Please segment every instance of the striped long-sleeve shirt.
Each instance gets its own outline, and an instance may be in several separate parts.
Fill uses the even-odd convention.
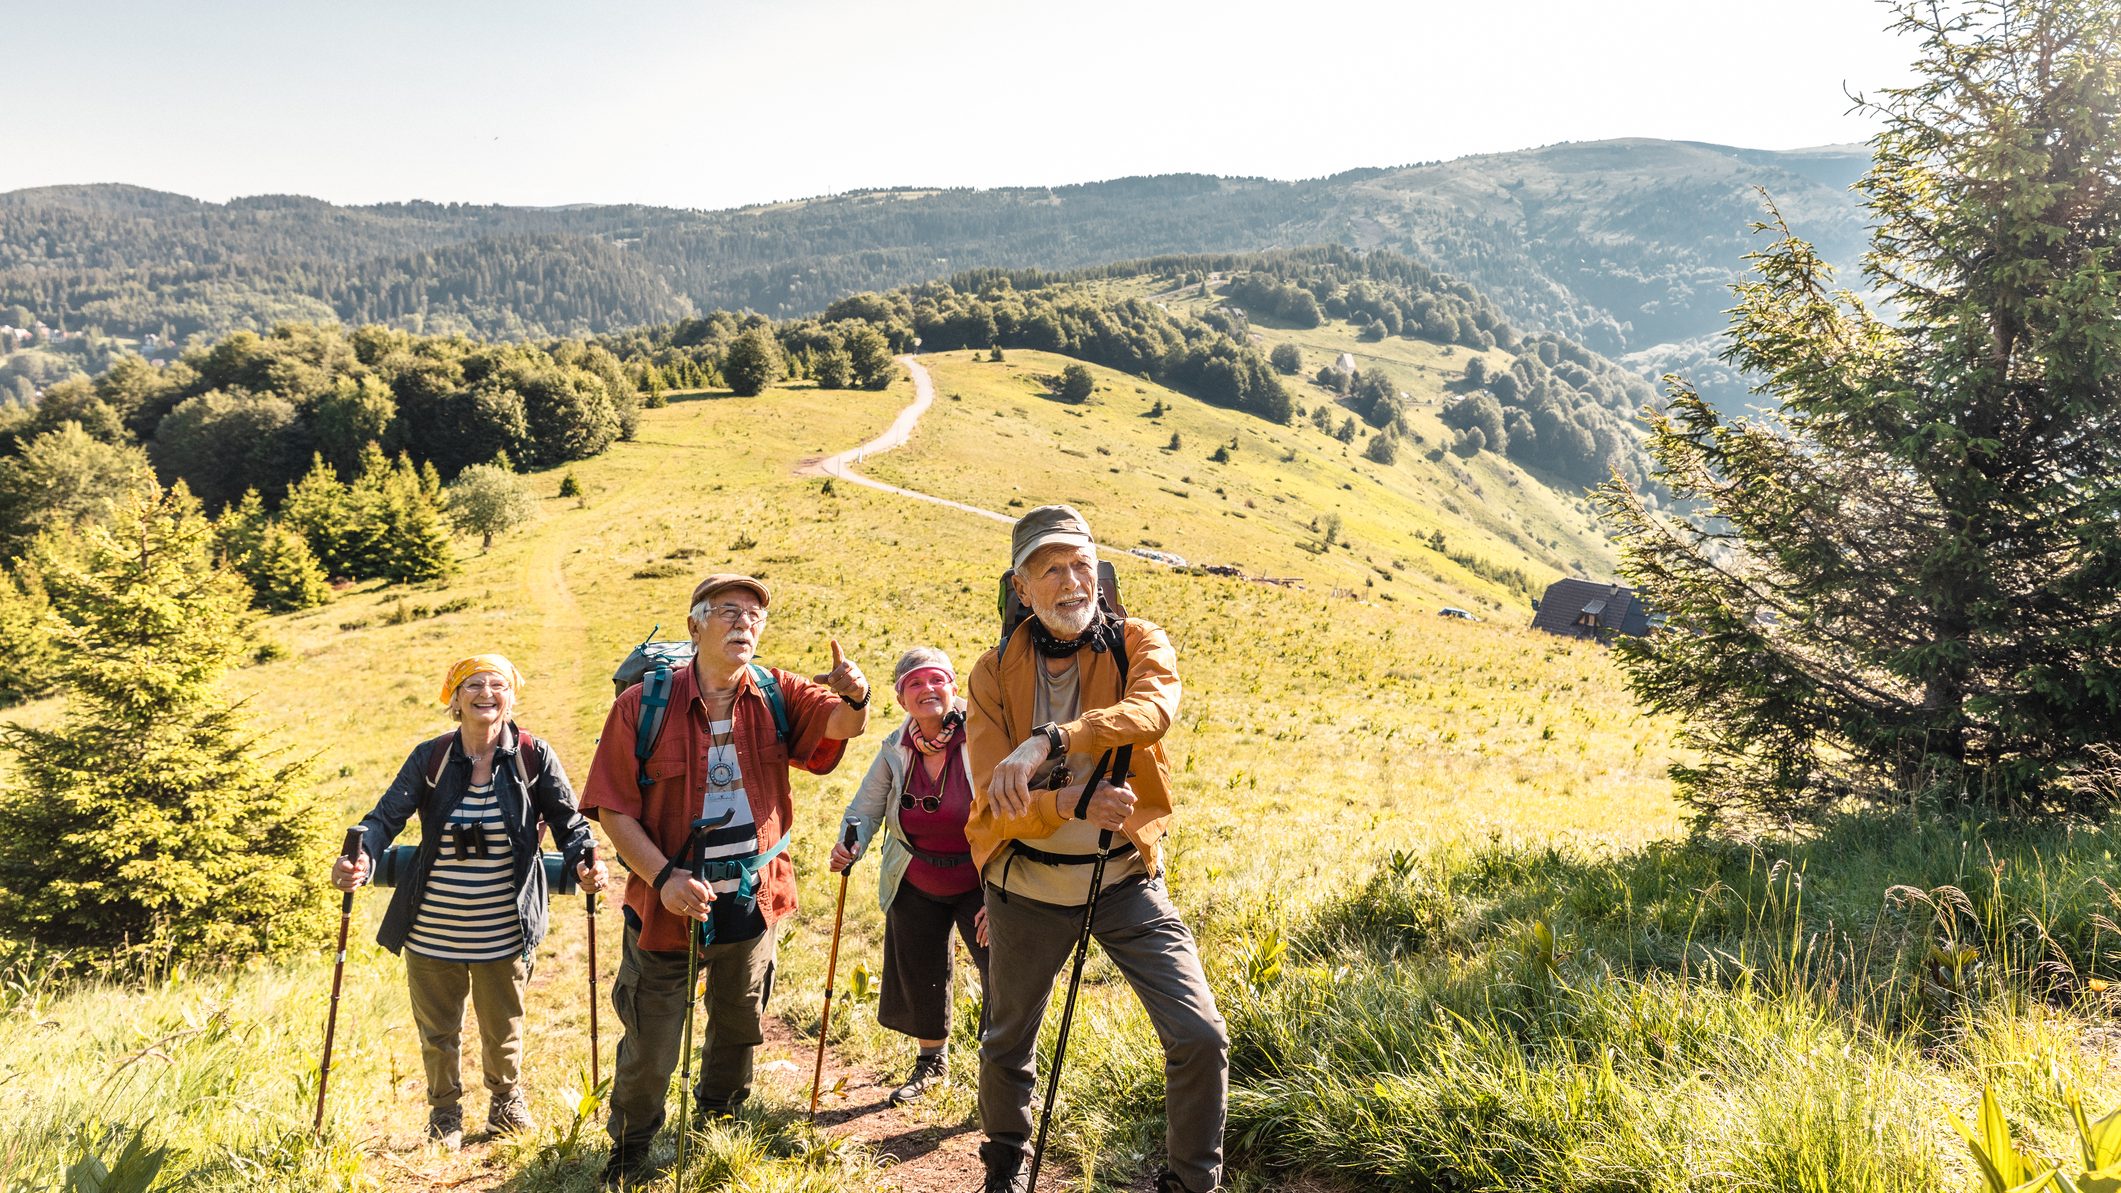
[[[485,962],[511,957],[522,951],[522,935],[513,876],[513,850],[493,782],[469,788],[450,818],[438,857],[428,878],[405,947],[430,958],[460,962]]]

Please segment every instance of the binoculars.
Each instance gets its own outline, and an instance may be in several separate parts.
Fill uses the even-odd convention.
[[[396,887],[412,873],[418,845],[402,844],[385,849],[374,865],[371,882],[378,887]],[[579,880],[574,868],[567,865],[563,853],[547,851],[540,854],[549,895],[571,895],[579,893]]]

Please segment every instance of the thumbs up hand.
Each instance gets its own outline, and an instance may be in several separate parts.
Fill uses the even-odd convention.
[[[869,687],[860,669],[847,657],[835,638],[830,643],[832,666],[828,672],[814,676],[815,681],[827,686],[850,703],[866,703]]]

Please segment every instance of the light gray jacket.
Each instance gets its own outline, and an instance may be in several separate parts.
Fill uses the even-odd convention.
[[[880,826],[885,830],[880,854],[879,905],[887,911],[912,859],[911,846],[900,823],[900,798],[906,788],[915,753],[903,740],[909,716],[888,734],[845,811],[843,822],[857,825],[856,861],[867,855],[869,845]],[[958,752],[960,767],[965,766],[964,750],[967,736],[962,727],[950,748]],[[967,704],[961,697],[954,706],[957,712],[966,712]]]

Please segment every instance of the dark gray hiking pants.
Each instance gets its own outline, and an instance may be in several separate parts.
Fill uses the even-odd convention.
[[[1150,1017],[1165,1053],[1168,1164],[1190,1190],[1216,1189],[1221,1173],[1228,1072],[1226,1029],[1204,975],[1193,939],[1166,895],[1161,879],[1130,882],[1102,893],[1092,929],[1096,941],[1129,983]],[[978,1109],[982,1128],[988,1138],[1026,1144],[1034,1132],[1035,1049],[1040,1023],[1080,931],[1082,909],[1058,907],[1002,893],[990,885],[986,894],[990,947],[986,1027],[982,1036]]]
[[[645,1149],[663,1123],[670,1084],[684,1048],[683,1023],[688,996],[685,987],[687,963],[684,951],[652,952],[638,947],[638,929],[629,922],[624,931],[622,961],[611,997],[624,1031],[618,1048],[607,1130],[617,1147]],[[699,971],[706,991],[695,1022],[703,1037],[702,1056],[695,1066],[694,1103],[708,1113],[733,1109],[751,1093],[754,1049],[763,1041],[763,1015],[770,995],[778,931],[777,925],[751,941],[712,944],[700,951]]]

